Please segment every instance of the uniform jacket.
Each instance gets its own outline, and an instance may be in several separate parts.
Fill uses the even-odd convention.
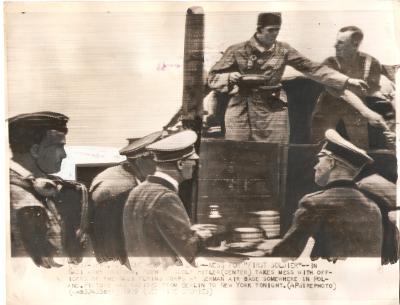
[[[45,198],[37,193],[33,187],[32,183],[14,169],[10,169],[10,201],[11,223],[11,256],[31,256],[35,263],[40,264],[41,257],[51,257],[62,251],[62,228],[55,218],[55,216],[46,206],[46,202]]]
[[[276,245],[272,252],[273,256],[290,257],[298,257],[304,249],[309,237],[314,237],[315,243],[311,255],[312,259],[323,258],[334,261],[337,259],[349,257],[380,257],[383,233],[381,212],[377,204],[355,188],[353,182],[339,180],[331,183],[323,190],[304,196],[300,202],[291,226],[281,242]]]
[[[338,58],[334,56],[326,58],[323,63],[329,67],[338,71],[349,77],[364,80],[368,84],[369,88],[369,93],[372,93],[380,89],[381,65],[377,59],[367,54],[362,52],[358,52],[354,60],[350,64],[346,64]]]
[[[90,188],[89,193],[93,206],[93,217],[92,232],[91,236],[96,257],[99,262],[114,260],[119,260],[124,264],[126,260],[126,254],[122,226],[122,216],[124,205],[131,190],[137,186],[139,180],[127,161],[118,165],[108,168],[96,176],[93,180]]]
[[[12,256],[30,256],[34,260],[36,264],[41,265],[41,257],[67,256],[75,259],[75,262],[80,261],[84,250],[78,235],[78,231],[84,232],[86,229],[86,216],[85,211],[87,207],[82,205],[83,200],[82,198],[81,185],[66,181],[50,176],[47,180],[55,181],[60,187],[53,195],[48,196],[45,191],[37,186],[38,179],[33,177],[30,173],[15,162],[11,161],[10,176],[10,201],[11,223],[11,238]]]
[[[267,85],[279,85],[286,65],[291,66],[316,81],[339,90],[343,89],[348,78],[342,74],[325,66],[313,62],[304,57],[287,43],[277,41],[271,49],[267,50],[259,44],[254,35],[250,40],[230,47],[226,50],[222,57],[211,69],[208,81],[210,88],[231,95],[225,117],[226,138],[236,140],[246,140],[250,139],[269,142],[284,143],[288,142],[288,124],[287,111],[272,112],[266,105],[265,101],[256,96],[238,91],[238,88],[232,85],[229,80],[229,74],[234,71],[243,74],[257,74],[264,75],[267,79]]]
[[[395,263],[398,261],[400,254],[399,231],[396,224],[397,223],[396,203],[396,185],[377,174],[373,174],[363,178],[359,181],[357,183],[358,188],[363,191],[365,195],[369,196],[373,200],[380,205],[383,218],[384,238],[382,246],[382,264]]]
[[[132,191],[129,196],[124,209],[123,220],[124,231],[126,247],[129,256],[149,257],[152,263],[156,265],[161,265],[165,267],[175,264],[181,264],[181,258],[193,264],[199,245],[200,239],[190,228],[191,224],[182,202],[172,184],[162,178],[154,176],[148,176],[146,180]]]
[[[384,199],[390,206],[395,207],[396,205],[396,184],[388,180],[377,174],[373,174],[363,178],[357,182],[359,188],[370,192]]]
[[[345,126],[346,132],[348,137],[352,143],[361,148],[366,149],[370,149],[368,125],[367,121],[358,111],[348,104],[343,102],[339,98],[341,92],[327,87],[327,91],[322,93],[314,110],[313,127],[313,137],[312,142],[315,143],[323,139],[325,131],[331,128],[336,129],[338,123],[341,119]],[[378,60],[371,56],[365,53],[359,52],[351,64],[345,63],[338,58],[333,56],[324,60],[324,64],[350,77],[364,80],[369,85],[368,95],[380,90],[381,66]],[[364,99],[364,93],[360,92],[355,92],[360,98]]]

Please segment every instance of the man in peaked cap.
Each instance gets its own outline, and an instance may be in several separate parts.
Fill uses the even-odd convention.
[[[72,181],[66,181],[52,175],[60,170],[62,161],[66,156],[65,149],[68,117],[62,114],[53,112],[38,112],[18,115],[8,120],[10,148],[12,152],[12,158],[10,162],[10,200],[11,222],[11,256],[30,256],[38,266],[48,268],[61,266],[53,260],[55,256],[70,256],[70,262],[79,262],[83,251],[82,244],[88,223],[86,217],[88,209],[86,191],[83,185]]]
[[[68,131],[67,126],[68,118],[62,114],[51,112],[37,112],[18,115],[9,119],[9,137],[10,147],[13,154],[12,160],[27,168],[35,177],[44,177],[51,173],[55,173],[60,170],[62,161],[66,156],[64,148],[66,141],[65,136]],[[41,149],[52,149],[45,154],[41,154]]]
[[[224,53],[222,57],[211,69],[208,80],[209,87],[217,92],[229,95],[229,100],[225,115],[225,138],[238,141],[246,141],[250,140],[264,142],[286,144],[289,138],[288,112],[285,101],[285,96],[280,84],[286,65],[291,66],[316,81],[326,86],[342,91],[346,89],[355,89],[364,90],[368,87],[364,81],[349,77],[324,65],[313,62],[306,58],[288,44],[277,40],[282,21],[281,14],[275,12],[259,13],[256,33],[247,41],[229,47]],[[376,113],[365,111],[369,121],[375,121],[381,119]],[[361,102],[352,105],[361,111],[367,107]]]
[[[126,156],[127,160],[115,166],[108,168],[99,174],[93,179],[89,192],[91,200],[93,203],[93,214],[92,237],[94,251],[98,262],[103,262],[113,260],[118,260],[123,264],[128,264],[122,228],[122,217],[124,205],[130,192],[143,181],[144,181],[149,174],[153,174],[155,170],[155,163],[152,155],[145,147],[162,138],[164,132],[158,131],[135,140],[131,140],[129,144],[120,150],[120,154]]]
[[[126,248],[129,256],[149,257],[151,264],[166,267],[177,264],[182,264],[181,258],[193,265],[197,253],[203,240],[211,236],[211,232],[207,230],[192,231],[191,224],[182,202],[178,195],[179,183],[191,178],[198,158],[194,148],[197,137],[196,133],[190,130],[185,130],[172,135],[152,144],[146,148],[154,154],[157,165],[155,174],[147,177],[146,181],[141,184],[130,193],[124,209],[123,222]]]
[[[311,255],[312,259],[323,258],[333,261],[341,258],[352,257],[379,257],[385,255],[382,250],[386,251],[385,238],[387,224],[384,220],[388,212],[377,202],[376,202],[355,185],[354,179],[365,165],[373,161],[365,152],[343,138],[335,131],[331,129],[325,133],[326,142],[318,155],[319,162],[315,167],[315,181],[323,190],[304,196],[301,200],[293,220],[292,225],[282,240],[272,250],[272,255],[276,256],[296,258],[302,253],[309,238],[314,238],[315,242]],[[391,239],[388,247],[396,247],[395,240]]]

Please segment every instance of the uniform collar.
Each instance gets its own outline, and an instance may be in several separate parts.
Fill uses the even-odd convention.
[[[276,45],[276,41],[269,49],[267,49],[262,45],[260,43],[256,37],[256,34],[254,34],[250,39],[249,41],[250,45],[261,53],[265,53],[272,52],[274,49]]]
[[[33,174],[21,165],[13,160],[10,160],[10,170],[14,171],[16,173],[22,177],[22,178],[26,178],[34,176],[33,175]]]
[[[353,180],[348,180],[342,179],[340,180],[336,180],[329,183],[323,188],[326,189],[338,187],[348,187],[353,188],[357,186]]]
[[[124,161],[120,163],[123,169],[129,173],[134,177],[136,182],[139,184],[144,181],[146,177],[143,177],[143,175],[140,171],[140,169],[135,168],[131,162],[127,160]]]
[[[349,63],[353,64],[359,60],[359,58],[364,57],[365,57],[364,54],[359,51],[358,51],[355,56],[354,59],[344,60],[336,56],[334,56],[335,61],[339,68],[340,69],[342,69],[343,64],[347,64]]]
[[[177,181],[169,175],[165,173],[158,171],[157,171],[153,174],[155,175],[149,176],[152,177],[161,178],[161,179],[166,181],[167,182],[171,185],[173,190],[177,192],[179,191],[179,185],[178,181]]]

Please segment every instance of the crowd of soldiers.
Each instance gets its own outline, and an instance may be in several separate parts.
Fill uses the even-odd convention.
[[[383,91],[380,83],[381,67],[376,59],[358,51],[363,35],[360,29],[353,26],[342,28],[338,34],[335,57],[330,57],[322,64],[315,63],[304,57],[288,44],[276,40],[282,22],[280,13],[261,13],[258,19],[256,32],[250,40],[230,47],[210,71],[208,83],[212,90],[227,94],[229,101],[225,115],[226,139],[237,141],[258,141],[283,144],[288,143],[288,113],[280,83],[286,65],[290,65],[326,87],[318,103],[315,113],[316,124],[326,123],[323,132],[315,135],[318,140],[324,138],[324,144],[317,156],[319,161],[315,168],[315,183],[321,187],[321,191],[306,195],[301,200],[290,228],[283,238],[268,254],[274,256],[299,257],[309,238],[313,236],[315,243],[311,256],[334,260],[345,257],[381,256],[384,264],[398,261],[398,232],[391,211],[396,210],[396,184],[375,173],[358,180],[361,171],[374,161],[365,150],[354,144],[352,130],[362,127],[353,124],[361,119],[375,126],[384,139],[388,149],[394,150],[395,136],[393,129],[394,110],[388,93]],[[8,120],[11,153],[10,172],[11,256],[30,256],[38,267],[60,267],[56,257],[67,256],[71,263],[79,263],[90,243],[98,262],[117,260],[130,269],[129,256],[147,257],[152,264],[166,266],[187,263],[195,265],[195,259],[205,248],[205,242],[216,232],[212,226],[193,225],[178,193],[179,187],[183,181],[191,179],[199,158],[195,149],[197,133],[189,129],[172,132],[166,130],[153,133],[137,140],[120,150],[120,154],[126,156],[126,161],[105,170],[94,178],[88,191],[82,183],[64,180],[56,176],[66,155],[65,150],[68,116],[52,112],[39,112],[14,116]],[[344,121],[349,140],[334,130],[340,120]],[[244,86],[246,76],[263,76],[252,79]]]

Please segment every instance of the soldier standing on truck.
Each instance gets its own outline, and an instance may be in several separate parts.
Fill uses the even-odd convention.
[[[365,91],[355,91],[354,98],[359,99],[373,110],[382,115],[386,120],[389,128],[393,131],[395,126],[394,121],[395,113],[391,101],[394,95],[394,91],[383,93],[380,86],[381,76],[381,65],[377,59],[365,53],[359,51],[359,47],[363,39],[364,35],[361,29],[355,26],[347,26],[340,29],[337,35],[335,46],[336,54],[324,60],[324,64],[350,77],[362,79],[368,84],[369,89]],[[313,142],[316,143],[324,138],[325,130],[332,128],[335,129],[340,121],[344,124],[345,134],[354,144],[363,149],[376,148],[388,148],[392,144],[391,137],[392,132],[388,129],[384,131],[367,126],[367,120],[361,116],[350,106],[341,102],[334,90],[329,88],[321,94],[314,113],[312,130],[313,132]]]
[[[229,47],[224,53],[222,57],[212,68],[209,75],[208,84],[212,89],[222,93],[227,93],[230,97],[225,116],[225,138],[238,141],[245,141],[249,140],[282,144],[288,143],[289,135],[288,111],[286,105],[280,83],[285,67],[289,65],[318,82],[343,92],[348,91],[344,89],[367,91],[368,86],[363,80],[351,78],[324,65],[318,64],[306,58],[288,44],[277,40],[282,21],[281,14],[275,12],[259,13],[257,24],[257,31],[249,40]],[[374,112],[366,110],[367,119],[373,124],[378,125],[383,121],[382,117]],[[359,110],[368,108],[360,103],[355,105]]]

